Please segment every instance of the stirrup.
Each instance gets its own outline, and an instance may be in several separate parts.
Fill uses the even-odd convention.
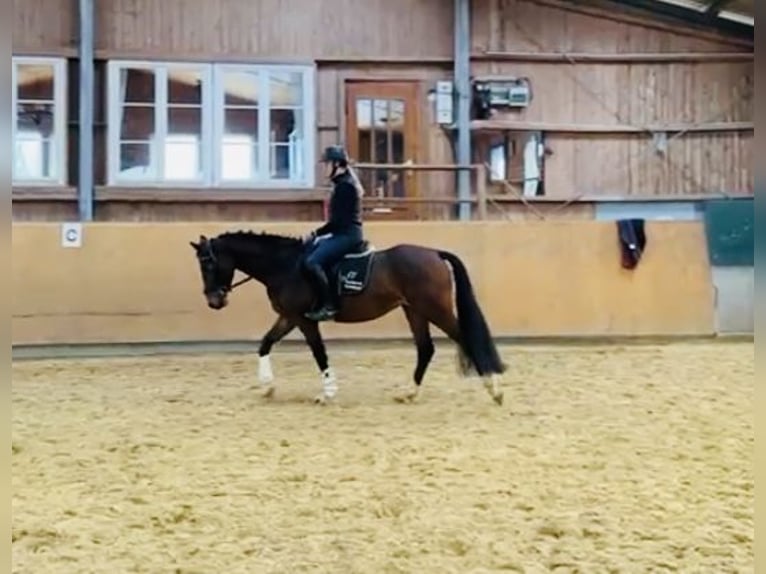
[[[305,317],[311,320],[317,321],[321,321],[328,320],[334,317],[337,313],[337,309],[332,308],[327,306],[325,306],[317,310],[311,311],[304,314]]]

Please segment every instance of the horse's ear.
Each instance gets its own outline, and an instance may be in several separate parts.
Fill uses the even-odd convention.
[[[200,235],[199,239],[200,243],[203,243],[207,241],[207,237],[206,239],[205,235]]]
[[[200,245],[192,241],[189,241],[190,245],[196,250],[194,251],[199,251],[200,247]]]

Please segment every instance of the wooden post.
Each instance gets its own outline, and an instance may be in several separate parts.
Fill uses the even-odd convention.
[[[487,186],[486,188],[487,172],[486,167],[482,164],[475,165],[475,172],[477,180],[476,183],[476,192],[477,204],[478,218],[483,221],[487,219]]]

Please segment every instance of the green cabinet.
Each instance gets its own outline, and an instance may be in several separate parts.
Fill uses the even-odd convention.
[[[705,202],[704,212],[706,236],[710,261],[713,266],[754,266],[754,201],[751,197],[746,199],[733,199],[711,200]]]

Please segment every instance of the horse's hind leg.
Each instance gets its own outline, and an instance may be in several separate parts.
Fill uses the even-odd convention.
[[[417,362],[413,375],[414,387],[411,388],[402,395],[395,397],[398,402],[409,402],[415,400],[419,394],[423,378],[433,356],[435,351],[434,344],[430,334],[429,321],[424,317],[416,313],[409,306],[404,306],[403,308],[415,341],[417,352]]]
[[[267,398],[272,397],[274,390],[273,382],[274,377],[270,359],[270,354],[272,347],[294,329],[295,325],[292,321],[280,316],[264,336],[259,347],[259,365],[258,372],[260,385],[263,390],[263,396]]]
[[[304,320],[298,326],[304,336],[322,376],[322,393],[315,398],[315,403],[320,404],[324,404],[328,401],[334,398],[337,392],[337,383],[335,375],[329,364],[326,348],[317,323],[312,321]]]
[[[459,370],[465,375],[473,368],[471,360],[463,350],[461,343],[461,336],[459,323],[458,319],[449,307],[441,306],[438,312],[434,313],[430,320],[458,345],[458,355],[457,357]],[[498,377],[495,375],[488,375],[482,377],[483,386],[495,403],[502,406],[504,395],[503,391],[499,388]]]

